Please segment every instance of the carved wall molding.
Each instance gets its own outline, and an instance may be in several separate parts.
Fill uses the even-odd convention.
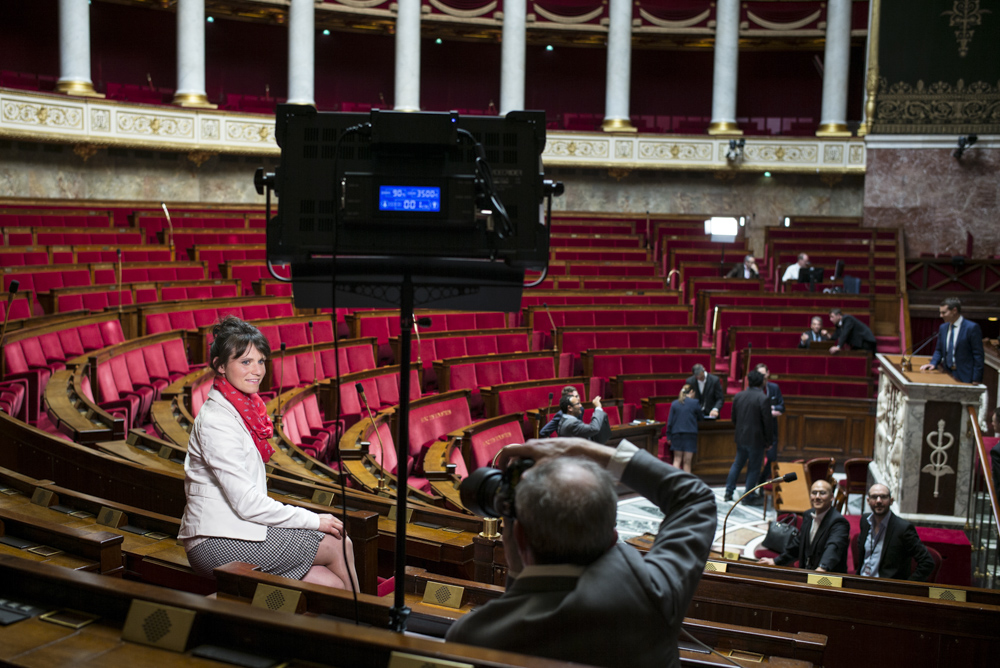
[[[915,86],[905,82],[889,83],[883,76],[880,80],[876,101],[874,132],[940,133],[959,134],[967,132],[984,133],[1000,133],[1000,82],[995,85],[980,81],[967,84],[960,78],[956,83],[936,82],[929,84],[919,80]]]
[[[0,138],[82,145],[213,154],[280,155],[275,139],[273,117],[225,111],[174,107],[156,107],[90,98],[74,98],[61,95],[0,89]],[[743,160],[734,165],[724,158],[729,140],[725,137],[549,131],[542,161],[549,166],[631,170],[701,170],[714,173],[729,172],[865,173],[865,142],[857,138],[747,137]]]

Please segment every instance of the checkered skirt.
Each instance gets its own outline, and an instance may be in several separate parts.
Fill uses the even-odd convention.
[[[258,566],[263,572],[300,580],[312,566],[320,544],[325,534],[319,531],[304,529],[295,529],[269,526],[265,541],[249,541],[214,537],[203,541],[187,552],[188,559],[195,572],[206,577],[213,577],[214,568],[235,561],[245,562]]]

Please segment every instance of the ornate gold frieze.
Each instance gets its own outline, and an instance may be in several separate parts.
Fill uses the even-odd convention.
[[[818,162],[818,144],[776,143],[748,143],[744,148],[743,153],[745,162],[812,163]]]
[[[712,143],[708,142],[651,140],[639,142],[639,156],[646,160],[669,161],[691,161],[706,162],[712,160]]]
[[[111,110],[104,108],[91,108],[90,121],[91,131],[98,132],[107,132],[111,130]]]
[[[578,139],[574,138],[548,140],[543,156],[543,160],[546,156],[559,158],[568,157],[591,158],[605,158],[609,156],[609,140],[600,141],[590,140],[582,137]]]
[[[83,129],[83,114],[80,107],[76,107],[56,104],[23,102],[11,100],[4,100],[2,104],[2,113],[4,122],[30,126],[39,126],[69,130]]]
[[[992,133],[1000,131],[1000,83],[996,86],[980,81],[967,86],[961,78],[955,85],[945,82],[937,82],[928,86],[921,80],[914,86],[904,82],[898,82],[890,85],[883,76],[880,81],[876,102],[875,123],[875,132],[918,133],[950,133],[973,132]]]
[[[249,143],[260,143],[264,142],[271,143],[275,143],[273,121],[269,123],[255,122],[244,122],[226,121],[226,136],[228,140]]]
[[[851,165],[863,165],[865,162],[865,149],[863,145],[855,144],[849,145],[848,154],[848,163]]]
[[[633,142],[629,140],[615,141],[615,157],[618,159],[630,159],[633,155]]]
[[[837,144],[831,144],[824,146],[823,155],[823,163],[839,163],[843,161],[844,153],[844,146]]]
[[[147,113],[137,113],[117,112],[116,117],[116,125],[117,131],[124,134],[151,135],[181,139],[194,139],[194,124],[192,119],[187,117],[177,117]]]
[[[218,119],[203,118],[201,121],[201,140],[207,140],[216,141],[220,139],[220,130],[221,124]]]
[[[991,13],[990,10],[980,9],[979,0],[954,0],[952,10],[944,12],[940,15],[949,17],[949,26],[957,28],[955,34],[958,45],[958,52],[960,57],[966,57],[968,49],[974,35],[973,27],[982,25],[983,14]]]

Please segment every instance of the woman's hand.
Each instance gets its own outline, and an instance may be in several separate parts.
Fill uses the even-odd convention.
[[[343,522],[332,514],[320,514],[318,515],[320,522],[319,531],[333,536],[340,539],[343,535]]]

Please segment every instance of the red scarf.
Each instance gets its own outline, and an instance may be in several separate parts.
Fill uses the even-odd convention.
[[[223,375],[216,375],[213,384],[213,388],[220,392],[237,410],[249,431],[261,456],[263,462],[267,463],[275,450],[267,440],[273,436],[273,428],[271,420],[267,414],[265,402],[256,394],[248,395],[235,388]]]

